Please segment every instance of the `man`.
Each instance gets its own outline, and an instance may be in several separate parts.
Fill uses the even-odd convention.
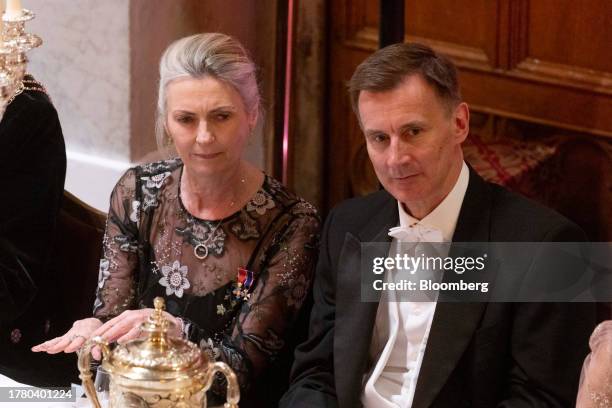
[[[418,235],[427,235],[429,242],[506,242],[583,241],[584,235],[579,228],[561,216],[483,180],[464,163],[461,146],[469,132],[469,109],[460,97],[455,68],[450,61],[420,44],[396,44],[377,51],[358,67],[348,86],[354,109],[365,136],[369,157],[384,190],[342,203],[329,214],[325,225],[314,287],[314,300],[308,340],[297,349],[290,388],[281,401],[281,407],[528,407],[570,407],[575,403],[580,366],[587,352],[588,337],[594,325],[595,313],[591,304],[463,302],[362,302],[359,271],[362,243],[385,242],[391,257],[397,241],[418,241]]]

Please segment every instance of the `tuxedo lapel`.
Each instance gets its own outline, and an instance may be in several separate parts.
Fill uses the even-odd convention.
[[[362,385],[362,378],[366,368],[374,323],[379,301],[365,302],[361,300],[362,285],[367,285],[368,279],[362,279],[361,268],[362,257],[387,257],[391,240],[388,234],[389,228],[397,225],[399,219],[396,201],[389,195],[388,200],[380,211],[370,214],[357,214],[358,217],[372,217],[369,223],[355,235],[346,233],[338,264],[338,277],[336,291],[336,319],[334,343],[334,355],[336,371],[336,391],[340,407],[349,407],[358,406]],[[378,243],[368,250],[366,255],[361,252],[365,243]]]
[[[427,346],[419,374],[412,408],[423,408],[431,406],[435,398],[442,388],[466,349],[481,319],[486,303],[468,303],[439,301],[437,305],[428,339]],[[470,179],[453,238],[453,242],[488,242],[490,237],[491,193],[487,184],[470,167]],[[453,255],[453,247],[449,256]]]

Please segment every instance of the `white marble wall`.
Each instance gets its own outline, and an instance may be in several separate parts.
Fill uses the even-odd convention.
[[[130,122],[129,99],[130,88],[129,65],[129,2],[122,0],[24,0],[23,5],[36,13],[36,19],[27,24],[27,30],[42,37],[43,45],[29,53],[30,62],[28,70],[47,87],[58,112],[67,146],[68,162],[66,188],[87,202],[100,209],[107,211],[109,194],[116,180],[124,170],[130,166]]]
[[[124,0],[24,0],[24,6],[34,11],[37,16],[28,26],[28,31],[41,35],[44,45],[30,53],[29,71],[47,86],[59,114],[67,145],[70,150],[117,160],[129,160],[129,130],[130,126],[129,107],[130,80],[129,75],[129,3]]]

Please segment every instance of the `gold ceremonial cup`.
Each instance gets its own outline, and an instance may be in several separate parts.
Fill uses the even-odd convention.
[[[225,408],[237,408],[240,397],[238,384],[236,376],[229,366],[221,362],[211,362],[205,353],[194,344],[182,339],[167,336],[169,322],[163,317],[164,299],[159,297],[154,300],[155,310],[146,322],[142,324],[143,331],[148,333],[146,338],[133,340],[111,350],[107,342],[98,337],[89,340],[79,353],[78,365],[82,382],[87,396],[92,402],[95,408],[101,408],[94,386],[90,367],[91,359],[91,349],[96,346],[100,346],[102,353],[102,367],[110,374],[109,401],[109,408],[141,407],[160,408],[164,407],[189,408],[206,408],[206,392],[210,387],[217,371],[224,374],[227,379],[227,394]]]

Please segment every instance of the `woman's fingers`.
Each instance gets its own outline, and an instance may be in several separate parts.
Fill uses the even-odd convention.
[[[138,315],[140,311],[127,310],[115,317],[111,319],[98,328],[92,333],[92,337],[100,336],[106,339],[107,333],[117,326],[122,327],[127,321],[131,321],[135,315]]]
[[[120,345],[126,342],[140,337],[142,333],[142,330],[139,324],[131,329],[129,332],[119,338],[117,341]]]
[[[51,354],[55,354],[63,351],[68,353],[77,351],[90,338],[97,336],[101,336],[105,341],[110,342],[118,340],[122,343],[138,337],[141,331],[140,326],[145,319],[151,314],[152,309],[142,309],[140,310],[126,311],[114,318],[103,324],[97,319],[91,318],[75,322],[72,329],[62,336],[52,339],[48,341],[32,347],[32,351],[37,352],[46,352]],[[95,348],[92,352],[92,356],[97,359],[101,357],[99,348]]]
[[[98,328],[91,334],[92,337],[101,336],[102,336],[110,329],[119,322],[125,318],[127,312],[123,312],[123,313],[116,317],[110,320],[103,324]]]
[[[69,344],[69,345],[65,347],[63,351],[67,353],[75,352],[82,347],[84,343],[88,340],[85,336],[79,335],[75,335],[73,339]]]
[[[30,349],[34,352],[46,352],[52,354],[63,352],[73,352],[77,350],[87,341],[90,336],[90,333],[97,327],[101,325],[101,322],[95,318],[89,318],[74,322],[73,327],[65,334],[35,346]]]
[[[125,335],[129,332],[135,327],[139,327],[141,322],[136,316],[132,316],[124,319],[109,329],[101,335],[104,340],[108,342],[112,342]]]
[[[139,327],[142,322],[146,320],[151,313],[153,309],[142,309],[138,310],[131,310],[123,312],[122,314],[110,320],[96,330],[91,336],[100,336],[109,342],[115,341],[125,335],[131,330],[136,327]]]
[[[60,341],[62,340],[63,336],[60,336],[47,341],[32,347],[32,351],[37,352],[42,351],[46,351],[48,347],[54,346],[56,344]]]
[[[52,345],[47,347],[45,351],[50,354],[55,354],[64,351],[64,349],[75,339],[71,338],[71,335],[69,331],[68,333],[61,337],[59,341]]]
[[[93,358],[94,359],[99,361],[102,357],[101,352],[101,350],[99,346],[92,347],[91,354]]]

